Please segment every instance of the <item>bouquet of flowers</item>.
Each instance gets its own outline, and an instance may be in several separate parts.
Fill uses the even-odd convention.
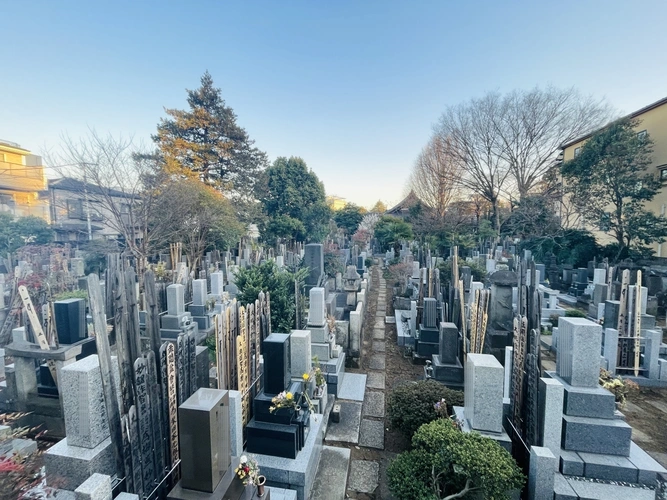
[[[298,405],[294,397],[293,393],[284,391],[283,391],[271,399],[273,404],[268,410],[272,413],[283,408],[294,408]]]
[[[449,414],[448,416],[446,401],[443,397],[442,399],[434,404],[434,408],[436,413],[441,418],[449,418]]]
[[[244,455],[240,457],[239,466],[235,469],[235,473],[240,480],[242,481],[244,485],[256,485],[258,482],[260,469],[257,461]]]

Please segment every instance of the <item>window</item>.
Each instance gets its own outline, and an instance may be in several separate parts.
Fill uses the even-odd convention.
[[[68,218],[73,219],[84,219],[83,200],[67,200],[67,210]]]
[[[581,151],[581,147],[576,147],[574,151],[574,158],[578,157],[580,155]]]
[[[666,182],[667,182],[667,165],[662,165],[656,168],[660,169],[659,170],[659,177],[661,181]]]
[[[642,139],[646,138],[647,134],[647,130],[644,130],[637,133],[637,137],[640,139]]]

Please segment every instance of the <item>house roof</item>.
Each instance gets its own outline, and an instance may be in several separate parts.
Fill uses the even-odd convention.
[[[419,203],[422,203],[412,189],[406,197],[393,207],[387,210],[385,213],[390,214],[399,213],[416,205]]]
[[[49,189],[53,188],[68,191],[82,193],[87,190],[89,194],[96,195],[108,195],[118,197],[131,197],[122,191],[109,188],[104,188],[94,184],[84,182],[73,178],[65,177],[57,179],[51,179],[48,181]]]
[[[661,106],[667,103],[667,97],[665,97],[648,105],[637,110],[621,118],[624,119],[632,119],[637,117],[651,110]],[[596,132],[602,129],[596,129],[586,134],[568,142],[559,147],[563,150],[577,143],[589,138]]]

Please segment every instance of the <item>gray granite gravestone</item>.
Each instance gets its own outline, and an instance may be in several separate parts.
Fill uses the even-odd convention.
[[[186,489],[212,493],[216,488],[231,464],[230,442],[229,401],[229,396],[226,390],[210,389],[203,388],[198,390],[179,407],[179,432],[181,463],[181,486]]]
[[[498,433],[502,432],[503,386],[503,367],[494,356],[485,354],[468,354],[466,363],[464,379],[465,383],[464,399],[465,403],[465,416],[473,430],[485,431]]]
[[[309,325],[318,326],[323,326],[326,322],[325,289],[316,287],[311,289],[309,293],[310,302],[309,306],[308,323]]]
[[[290,335],[290,345],[291,367],[291,371],[294,377],[300,377],[305,373],[310,373],[312,365],[311,338],[311,332],[308,330],[293,330]]]
[[[584,318],[562,317],[559,320],[559,346],[557,354],[557,374],[572,386],[583,387],[597,387],[599,383],[600,355],[602,340],[602,326]]]

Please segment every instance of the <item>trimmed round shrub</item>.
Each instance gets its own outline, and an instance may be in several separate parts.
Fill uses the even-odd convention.
[[[431,479],[432,459],[428,454],[422,450],[411,450],[400,454],[390,463],[387,470],[388,484],[390,490],[395,497],[399,500],[431,500],[435,499],[433,489],[429,487]]]
[[[442,399],[446,401],[448,414],[452,415],[454,406],[463,406],[464,400],[462,391],[453,390],[432,379],[415,382],[410,382],[396,387],[390,394],[388,405],[388,413],[392,427],[402,432],[409,440],[420,426],[439,418],[433,405]]]
[[[525,482],[525,478],[510,454],[495,441],[475,433],[463,433],[451,419],[438,419],[420,427],[413,437],[412,442],[413,449],[398,456],[390,465],[387,471],[390,489],[398,500],[425,499],[436,499],[467,492],[462,498],[479,498],[499,500],[510,498],[509,493],[522,487]]]

